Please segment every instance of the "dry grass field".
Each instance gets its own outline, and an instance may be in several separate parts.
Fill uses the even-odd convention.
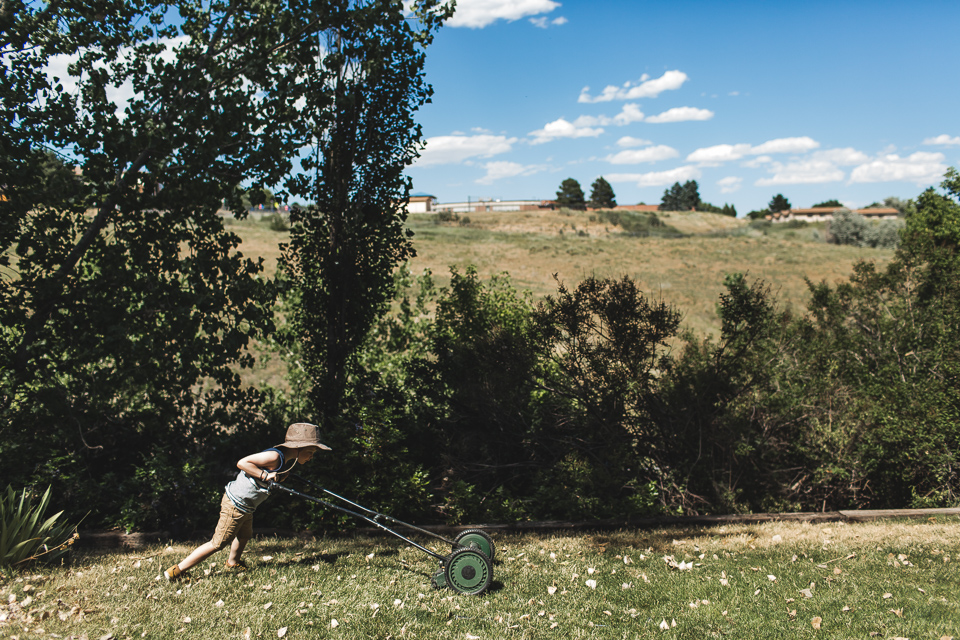
[[[663,222],[685,235],[677,238],[627,236],[620,228],[602,221],[593,212],[536,211],[469,214],[469,224],[459,221],[439,223],[435,214],[413,214],[408,221],[418,255],[409,264],[414,275],[430,269],[441,286],[447,282],[451,265],[462,271],[473,264],[482,278],[507,271],[517,289],[529,291],[536,298],[557,292],[554,275],[570,287],[589,276],[617,278],[626,275],[638,281],[646,294],[675,306],[683,313],[685,325],[701,334],[714,334],[719,326],[715,308],[727,273],[744,272],[769,284],[784,307],[802,311],[809,297],[805,278],[834,284],[847,279],[856,261],[869,260],[882,264],[890,260],[893,252],[823,243],[824,229],[813,226],[797,228],[775,225],[765,230],[752,229],[744,220],[700,212],[669,212],[659,215]],[[285,241],[285,234],[271,231],[266,221],[233,222],[230,227],[243,238],[242,251],[247,255],[264,257],[270,274],[275,269],[279,242]]]

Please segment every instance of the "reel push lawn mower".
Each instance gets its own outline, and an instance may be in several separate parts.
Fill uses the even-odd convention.
[[[488,589],[493,579],[493,561],[496,545],[487,533],[479,529],[469,529],[461,532],[452,540],[379,512],[366,508],[294,474],[290,475],[321,492],[353,507],[355,511],[301,492],[276,482],[269,482],[271,487],[339,511],[366,521],[440,561],[440,569],[432,575],[431,582],[436,589],[448,587],[463,595],[480,595]],[[410,529],[451,544],[452,552],[445,556],[426,548],[383,524],[381,520]]]

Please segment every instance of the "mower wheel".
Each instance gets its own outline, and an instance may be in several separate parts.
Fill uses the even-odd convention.
[[[475,548],[484,553],[491,562],[495,559],[495,544],[491,537],[484,531],[477,529],[470,529],[462,532],[454,539],[459,547]]]
[[[445,560],[444,575],[447,586],[459,593],[465,595],[479,595],[485,592],[492,580],[492,567],[489,558],[479,550],[471,548],[460,548],[452,553]]]

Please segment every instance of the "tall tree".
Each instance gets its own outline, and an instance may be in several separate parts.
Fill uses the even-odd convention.
[[[573,178],[568,178],[561,183],[560,188],[556,194],[557,203],[560,207],[578,210],[585,210],[586,206],[585,196],[578,181]]]
[[[781,194],[777,193],[768,204],[768,210],[772,213],[778,213],[792,208],[788,199]]]
[[[608,181],[601,176],[594,181],[591,186],[591,194],[589,204],[590,207],[598,209],[611,209],[617,207],[614,190]]]
[[[291,238],[283,253],[283,264],[300,294],[293,320],[303,346],[303,362],[313,381],[311,396],[313,405],[326,420],[336,419],[347,382],[347,367],[392,293],[392,273],[396,266],[415,253],[404,225],[410,181],[402,172],[417,156],[422,134],[412,115],[433,93],[423,78],[425,48],[452,8],[439,6],[439,0],[423,0],[408,7],[398,0],[369,0],[365,2],[342,0],[341,15],[333,21],[318,45],[326,55],[313,55],[314,72],[304,79],[324,101],[325,108],[308,115],[303,122],[313,144],[301,164],[303,170],[286,185],[291,194],[313,201],[315,205],[293,211]]]
[[[831,199],[826,201],[813,205],[814,208],[828,207],[832,207],[837,208],[843,207],[842,203],[835,199]]]

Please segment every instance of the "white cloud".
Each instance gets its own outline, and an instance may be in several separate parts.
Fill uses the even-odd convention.
[[[820,143],[808,137],[787,138],[773,139],[756,146],[752,146],[748,144],[722,144],[698,149],[687,156],[687,162],[695,162],[705,165],[715,165],[725,162],[738,160],[748,156],[755,155],[760,157],[755,160],[749,161],[746,165],[755,168],[771,160],[767,154],[776,153],[800,153],[818,148]],[[823,152],[830,155],[818,159],[844,164],[837,159],[856,157],[859,152],[852,149],[840,149]],[[848,164],[854,164],[863,160],[857,160]]]
[[[946,157],[941,153],[917,152],[904,159],[895,154],[888,155],[857,167],[851,172],[850,183],[888,182],[905,181],[914,183],[920,186],[938,183],[948,168],[943,162]]]
[[[869,156],[863,152],[850,148],[841,148],[839,149],[833,149],[818,151],[810,156],[815,159],[825,160],[841,166],[849,166],[861,164],[869,161]]]
[[[666,71],[660,78],[648,79],[646,75],[636,84],[629,81],[622,86],[609,85],[597,97],[590,97],[589,92],[589,87],[584,87],[578,99],[582,103],[589,103],[606,102],[616,100],[631,100],[643,98],[654,98],[664,91],[678,89],[689,78],[686,74],[678,70]]]
[[[729,176],[718,181],[717,183],[721,188],[721,193],[732,193],[738,191],[741,187],[743,179],[741,177]]]
[[[640,110],[638,105],[631,103],[629,103],[624,105],[621,111],[613,120],[614,124],[622,126],[635,122],[639,122],[644,120],[644,114]]]
[[[586,116],[582,116],[573,124],[562,118],[548,124],[542,129],[528,133],[534,138],[531,144],[542,144],[560,138],[570,138],[597,137],[603,133],[604,129],[595,127],[596,119]]]
[[[960,136],[952,137],[946,134],[942,134],[932,138],[928,138],[923,141],[923,144],[928,145],[937,145],[956,146],[960,145]]]
[[[635,164],[647,162],[655,162],[676,157],[680,154],[674,149],[665,145],[659,145],[641,149],[627,150],[621,151],[616,154],[607,157],[606,160],[612,164]]]
[[[550,12],[559,7],[560,3],[549,0],[457,0],[454,16],[444,24],[451,27],[483,28],[500,19],[511,21]]]
[[[799,184],[813,184],[842,181],[845,176],[844,171],[828,160],[806,159],[784,164],[779,162],[772,163],[770,170],[773,176],[757,180],[755,184],[761,186]]]
[[[768,155],[762,155],[755,158],[753,158],[742,163],[741,167],[742,166],[750,168],[761,168],[770,163],[773,162],[773,158]]]
[[[691,107],[674,107],[656,116],[651,116],[646,118],[646,122],[655,123],[668,123],[688,121],[704,121],[713,118],[714,112],[706,109],[702,109]]]
[[[651,145],[652,141],[636,138],[629,136],[624,136],[617,141],[617,145],[622,148],[630,148]]]
[[[485,176],[475,181],[476,183],[486,185],[492,184],[498,180],[512,177],[532,175],[545,169],[540,165],[522,165],[518,163],[507,161],[495,161],[486,163],[484,166],[487,172]]]
[[[530,23],[539,28],[546,29],[550,26],[559,26],[567,23],[569,21],[563,16],[550,20],[544,16],[533,18],[529,19]]]
[[[510,151],[517,138],[508,138],[504,136],[490,135],[478,135],[472,136],[452,135],[427,138],[425,148],[416,162],[416,166],[424,166],[446,164],[457,164],[474,157],[489,157]]]
[[[683,166],[671,170],[638,174],[615,174],[607,175],[606,179],[611,182],[634,182],[639,187],[645,187],[671,185],[676,182],[683,182],[694,179],[698,179],[702,176],[700,170],[694,166]]]
[[[811,138],[805,136],[803,137],[797,137],[774,139],[752,148],[751,154],[756,155],[774,153],[799,153],[812,150],[818,148],[821,144]]]
[[[698,149],[688,155],[686,159],[689,162],[694,162],[705,165],[717,165],[724,162],[738,160],[751,152],[751,146],[747,144],[740,144],[734,145],[722,144]]]

